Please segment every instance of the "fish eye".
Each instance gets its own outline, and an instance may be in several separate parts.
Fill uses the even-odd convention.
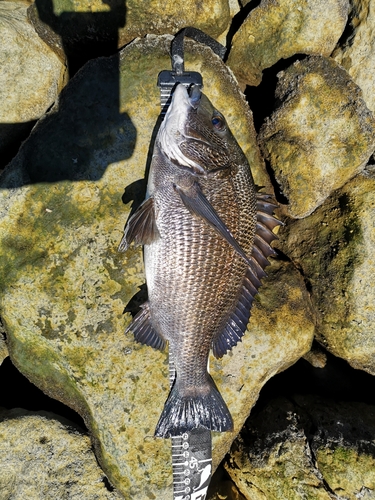
[[[221,115],[215,114],[212,118],[212,120],[211,121],[213,126],[218,130],[223,130],[225,127],[225,121],[223,117]]]

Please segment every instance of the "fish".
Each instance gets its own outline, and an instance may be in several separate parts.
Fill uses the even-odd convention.
[[[232,416],[213,379],[207,371],[210,349],[216,358],[221,358],[241,340],[247,328],[252,304],[265,273],[264,269],[269,263],[268,257],[276,254],[270,243],[275,239],[274,228],[283,223],[273,216],[277,204],[270,195],[260,193],[255,187],[249,164],[223,116],[196,84],[189,89],[178,83],[172,96],[171,102],[156,136],[149,173],[145,200],[127,221],[118,251],[126,251],[132,242],[144,246],[144,261],[148,298],[127,329],[132,332],[136,341],[160,350],[167,348],[172,352],[176,371],[176,376],[155,431],[155,436],[166,438],[201,428],[221,432],[234,430]]]

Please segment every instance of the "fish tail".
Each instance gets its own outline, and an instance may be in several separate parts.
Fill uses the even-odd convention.
[[[178,379],[172,388],[163,410],[155,431],[155,436],[166,438],[173,436],[178,436],[197,428],[204,428],[213,431],[221,432],[233,430],[233,423],[232,418],[228,409],[212,378],[208,375],[207,383],[201,387],[186,391],[182,391],[179,386]]]

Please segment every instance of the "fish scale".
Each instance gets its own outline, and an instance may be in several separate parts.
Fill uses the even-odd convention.
[[[224,225],[228,226],[246,255],[251,253],[256,223],[256,200],[255,193],[245,156],[232,138],[233,143],[223,156],[225,160],[224,168],[195,178],[188,169],[180,169],[164,155],[159,142],[155,145],[152,177],[148,187],[149,196],[153,198],[160,237],[145,246],[145,265],[149,296],[150,314],[154,328],[168,341],[174,355],[177,369],[177,378],[173,390],[177,401],[169,400],[170,409],[164,412],[165,417],[170,410],[171,424],[161,421],[159,428],[166,432],[180,421],[187,426],[199,426],[200,419],[205,427],[212,418],[212,429],[221,430],[232,428],[231,419],[225,405],[207,372],[207,360],[212,341],[220,328],[234,311],[246,272],[246,264],[228,242],[212,227],[193,214],[174,186],[190,191],[194,182],[199,182],[199,187],[207,205],[211,206]],[[207,126],[202,123],[198,126],[188,125],[196,131],[194,137],[199,137],[199,130]],[[200,144],[194,142],[191,151],[200,157]],[[247,320],[238,312],[238,319],[242,328],[246,329]],[[226,146],[227,142],[219,138],[215,143],[215,147]],[[211,157],[210,164],[221,155],[214,153]],[[166,116],[173,120],[175,107]],[[202,139],[211,137],[211,132],[202,135]],[[233,165],[226,163],[229,156],[233,161]],[[166,133],[161,127],[158,137]],[[187,95],[179,91],[182,100]],[[209,150],[211,146],[207,144],[203,151]],[[197,409],[202,404],[201,416]],[[179,408],[178,404],[184,404],[186,408]],[[212,412],[216,404],[217,415]],[[204,101],[204,106],[209,107],[208,101]],[[197,402],[200,396],[203,402]],[[183,403],[178,398],[185,398]],[[171,154],[177,151],[176,147]]]

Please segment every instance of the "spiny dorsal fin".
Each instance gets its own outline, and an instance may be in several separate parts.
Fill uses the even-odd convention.
[[[131,331],[133,334],[136,341],[162,351],[166,345],[166,340],[156,331],[152,325],[150,311],[148,302],[146,302],[141,306],[141,310],[135,316],[130,324],[127,328],[125,332]]]
[[[264,268],[269,265],[268,257],[271,255],[275,255],[276,253],[270,245],[273,240],[277,239],[277,236],[273,233],[273,229],[278,226],[284,224],[273,216],[274,209],[278,207],[277,203],[273,199],[271,195],[261,193],[257,193],[257,222],[251,258],[253,264],[249,266],[259,280],[266,276]]]
[[[269,264],[268,257],[277,254],[269,244],[278,237],[273,232],[274,227],[284,224],[273,216],[273,211],[278,206],[273,200],[271,196],[257,193],[257,224],[252,253],[250,260],[249,267],[243,281],[240,293],[233,311],[230,314],[226,323],[217,336],[213,340],[212,346],[213,352],[216,358],[220,358],[240,342],[247,328],[247,324],[250,317],[250,311],[255,296],[261,284],[261,279],[266,276],[264,269]]]
[[[156,223],[155,216],[154,201],[152,197],[150,197],[141,204],[135,212],[128,220],[126,224],[123,237],[118,248],[118,251],[122,252],[126,251],[130,244],[134,241],[136,245],[140,245],[149,244],[156,240],[159,236],[159,232]]]

